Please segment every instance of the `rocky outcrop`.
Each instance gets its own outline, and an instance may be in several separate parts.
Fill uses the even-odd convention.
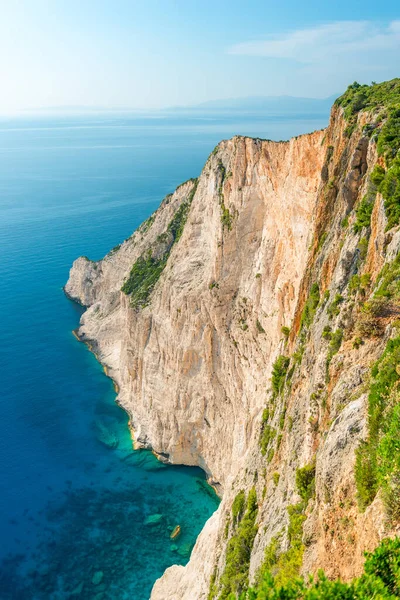
[[[360,572],[364,550],[374,548],[387,529],[379,497],[363,514],[357,509],[354,476],[354,451],[366,432],[366,376],[391,334],[390,324],[380,338],[366,339],[362,345],[354,344],[357,309],[348,286],[354,273],[369,273],[374,280],[385,262],[398,253],[398,236],[392,231],[388,245],[383,199],[378,195],[373,212],[369,240],[360,245],[363,233],[354,234],[355,209],[369,186],[369,176],[377,161],[376,142],[363,131],[374,116],[360,113],[358,127],[349,136],[341,107],[334,107],[328,129],[279,143],[241,137],[221,142],[209,158],[198,180],[185,183],[163,201],[156,213],[127,240],[98,263],[80,257],[72,267],[65,293],[87,307],[78,332],[80,339],[89,343],[118,386],[118,401],[129,414],[136,446],[152,447],[162,460],[202,467],[223,498],[220,507],[204,526],[186,567],[172,566],[154,586],[152,600],[207,599],[211,578],[218,582],[224,569],[232,502],[238,491],[256,488],[258,501],[257,527],[249,568],[250,581],[263,561],[265,547],[279,534],[282,548],[287,544],[288,507],[300,500],[295,482],[297,468],[315,462],[315,494],[308,504],[303,531],[305,573],[324,568],[329,576],[352,577]],[[151,268],[160,268],[144,301],[134,302],[132,293],[121,292],[133,266],[147,260]],[[292,373],[278,394],[271,394],[271,370],[278,355],[291,356]],[[265,453],[260,451],[260,430],[265,430],[265,406],[270,407],[268,425],[275,433]],[[312,284],[318,282],[318,298],[305,328],[304,313]],[[170,232],[185,206],[185,223],[178,236]],[[334,350],[329,332],[339,332]]]

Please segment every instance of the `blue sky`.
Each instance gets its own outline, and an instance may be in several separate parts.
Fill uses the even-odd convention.
[[[82,105],[87,106],[151,108],[194,104],[213,99],[245,96],[286,94],[298,96],[325,97],[341,91],[355,79],[362,82],[379,81],[400,76],[400,3],[394,0],[374,1],[312,0],[302,3],[292,0],[271,1],[205,0],[12,0],[2,3],[0,26],[0,113],[40,107]]]

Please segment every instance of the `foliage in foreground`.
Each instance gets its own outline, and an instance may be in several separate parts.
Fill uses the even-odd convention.
[[[257,529],[255,523],[258,511],[257,498],[255,488],[252,488],[248,495],[245,514],[243,515],[236,511],[236,516],[239,520],[236,531],[229,541],[227,546],[225,568],[221,578],[222,589],[218,600],[226,600],[232,597],[234,598],[246,590],[248,585],[248,576],[251,553]],[[243,492],[239,492],[241,500],[237,502],[243,513],[243,505],[242,500]]]
[[[400,538],[383,540],[379,547],[372,553],[366,553],[366,559],[363,575],[348,583],[328,580],[322,571],[318,573],[318,578],[314,581],[311,577],[308,582],[301,578],[296,578],[282,585],[278,585],[275,578],[267,571],[259,585],[255,588],[250,589],[240,596],[240,600],[372,600],[394,600],[400,597]],[[233,600],[235,596],[229,597]]]

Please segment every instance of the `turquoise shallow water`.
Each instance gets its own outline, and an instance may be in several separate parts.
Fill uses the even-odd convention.
[[[89,118],[0,120],[0,293],[3,317],[0,332],[1,391],[0,454],[0,599],[9,600],[81,598],[147,600],[154,580],[172,563],[186,564],[199,531],[219,503],[199,469],[161,465],[149,452],[133,452],[125,413],[116,406],[112,384],[85,346],[77,342],[72,334],[82,311],[61,292],[73,260],[82,253],[96,260],[131,233],[157,206],[164,195],[188,178],[197,175],[214,145],[222,138],[237,133],[279,138],[324,126],[324,119],[274,120],[267,122],[224,120],[193,121],[93,116]],[[170,539],[171,529],[180,523],[183,533],[174,544]],[[155,523],[146,522],[151,514]]]

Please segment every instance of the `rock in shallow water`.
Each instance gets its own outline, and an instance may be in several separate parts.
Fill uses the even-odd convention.
[[[150,515],[145,519],[144,524],[147,525],[154,525],[158,524],[162,521],[163,517],[163,515],[161,514],[152,514],[154,515]]]
[[[102,580],[104,575],[102,571],[96,571],[93,576],[92,579],[92,584],[94,585],[98,585],[100,584]]]

